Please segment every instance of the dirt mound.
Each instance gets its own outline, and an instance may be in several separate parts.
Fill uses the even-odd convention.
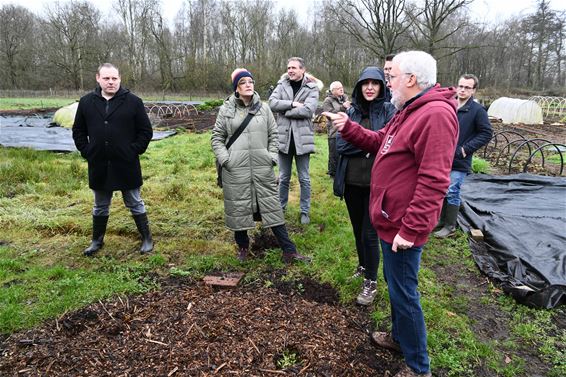
[[[281,279],[274,278],[274,286],[269,288],[262,285],[248,286],[231,290],[220,290],[187,280],[170,278],[162,283],[163,290],[137,296],[121,297],[91,305],[34,330],[13,334],[0,343],[2,350],[1,375],[49,375],[58,376],[81,375],[204,375],[211,374],[245,376],[283,375],[332,376],[358,376],[381,375],[397,371],[402,363],[400,357],[372,346],[369,341],[369,315],[364,308],[338,306],[337,294],[331,287],[309,280],[285,282]],[[284,276],[284,271],[275,271],[271,278]]]

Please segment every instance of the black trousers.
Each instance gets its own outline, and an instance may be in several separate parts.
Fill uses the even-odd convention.
[[[376,281],[377,277],[377,270],[379,266],[380,254],[379,238],[371,223],[369,212],[369,205],[370,187],[364,187],[354,186],[346,184],[345,187],[344,196],[353,230],[359,261],[359,265],[365,268],[365,278]]]
[[[271,228],[272,231],[277,240],[280,247],[284,253],[292,253],[296,252],[296,248],[295,244],[291,241],[286,228],[286,224],[282,224]],[[249,239],[247,231],[243,230],[244,231],[235,231],[235,240],[239,247],[249,247]]]
[[[329,150],[328,155],[328,170],[327,174],[332,175],[330,176],[335,176],[336,172],[337,163],[338,155],[336,149],[336,138],[328,138],[328,146]]]

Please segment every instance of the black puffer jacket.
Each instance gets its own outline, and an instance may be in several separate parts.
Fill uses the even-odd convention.
[[[386,123],[392,118],[396,111],[395,107],[390,103],[385,101],[385,81],[383,72],[381,68],[372,66],[364,68],[354,88],[352,95],[352,105],[348,111],[348,115],[351,120],[357,123],[362,123],[364,112],[367,113],[372,131],[377,131],[385,126]],[[339,156],[333,189],[336,196],[343,197],[349,159],[353,158],[363,157],[373,161],[376,155],[368,155],[367,153],[345,141],[338,132],[336,139],[337,151]],[[374,100],[369,103],[364,99],[361,89],[363,80],[371,79],[380,81],[381,87],[379,96]],[[370,174],[371,166],[369,166],[368,175]]]
[[[141,99],[133,94],[128,89],[122,88],[108,101],[101,95],[101,90],[98,86],[93,92],[83,96],[80,100],[76,114],[72,133],[75,144],[80,153],[88,162],[89,187],[94,190],[112,191],[133,189],[141,186],[143,182],[139,156],[144,153],[153,135],[152,127]]]

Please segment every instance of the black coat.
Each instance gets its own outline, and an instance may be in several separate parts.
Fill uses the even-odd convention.
[[[386,101],[385,80],[383,72],[381,68],[369,66],[365,68],[360,75],[352,93],[352,105],[347,112],[350,119],[355,122],[361,123],[363,118],[363,111],[362,106],[366,106],[367,115],[369,119],[371,131],[377,131],[384,127],[396,112],[395,106]],[[342,198],[344,194],[345,184],[349,160],[353,157],[366,156],[367,153],[344,140],[338,132],[336,139],[336,145],[338,156],[338,161],[334,181],[333,190],[335,195]],[[370,103],[365,100],[361,91],[362,82],[367,79],[371,79],[379,81],[381,85],[381,91],[379,96]],[[365,157],[373,163],[374,155]],[[368,169],[368,176],[371,169],[371,164]]]
[[[469,172],[471,169],[473,153],[482,147],[490,141],[492,136],[492,127],[485,109],[478,103],[474,101],[473,97],[470,97],[464,106],[459,108],[457,113],[459,124],[459,135],[453,163],[452,170],[464,172]],[[462,148],[464,149],[466,156],[465,158],[462,153]]]
[[[99,87],[92,92],[82,97],[79,103],[72,131],[74,142],[81,154],[88,162],[89,187],[94,190],[112,191],[134,189],[143,184],[139,156],[144,153],[153,135],[152,127],[141,99],[133,94],[128,89],[122,88],[108,101],[102,96]]]

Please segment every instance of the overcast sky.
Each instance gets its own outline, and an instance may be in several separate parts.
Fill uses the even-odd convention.
[[[537,2],[536,0],[475,0],[471,7],[472,15],[475,20],[483,20],[491,22],[504,20],[514,15],[533,13]],[[303,22],[308,19],[308,14],[312,13],[313,5],[321,0],[274,0],[278,8],[295,9]],[[0,0],[0,5],[9,4],[18,4],[28,8],[37,14],[41,14],[45,7],[45,4],[52,4],[54,0]],[[183,1],[161,0],[164,17],[170,22],[174,19]],[[101,10],[104,16],[112,9],[113,0],[88,0]],[[566,1],[562,0],[550,0],[551,7],[555,10],[566,10]],[[62,4],[66,0],[60,0]]]

